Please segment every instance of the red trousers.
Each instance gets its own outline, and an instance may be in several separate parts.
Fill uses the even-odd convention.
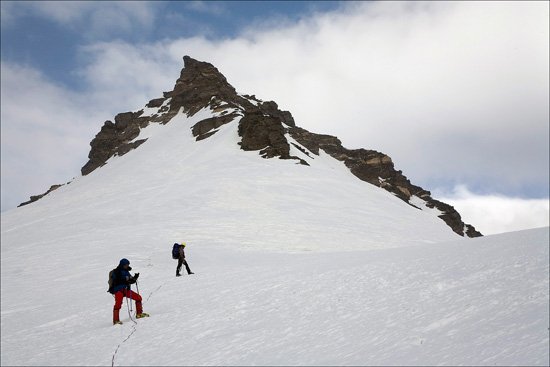
[[[122,306],[123,298],[126,297],[132,299],[130,300],[135,300],[136,304],[136,313],[140,315],[143,311],[142,306],[142,299],[140,295],[130,290],[125,289],[115,293],[115,304],[113,310],[113,322],[119,321],[119,312]]]

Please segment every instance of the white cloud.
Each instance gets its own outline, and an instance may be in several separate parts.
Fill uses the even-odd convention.
[[[468,3],[406,3],[382,2],[349,5],[343,10],[304,19],[296,24],[279,27],[270,22],[268,27],[249,29],[239,38],[213,41],[200,38],[181,39],[136,45],[106,42],[85,49],[97,62],[88,67],[102,88],[113,89],[113,85],[127,86],[129,80],[139,75],[139,84],[171,87],[184,53],[214,63],[241,92],[258,94],[261,98],[274,99],[284,108],[291,110],[299,124],[310,130],[338,135],[348,147],[366,147],[387,152],[414,181],[427,182],[445,181],[483,183],[499,191],[517,192],[528,182],[533,186],[548,186],[548,16],[548,3]]]
[[[112,116],[112,112],[98,110],[93,99],[72,93],[46,79],[43,75],[34,69],[2,62],[1,67],[1,151],[1,202],[2,210],[14,207],[23,201],[27,200],[30,195],[43,193],[53,184],[63,183],[78,175],[80,167],[86,162],[90,141],[99,129],[101,122]]]
[[[144,45],[137,47],[121,42],[113,43],[98,43],[88,46],[82,47],[83,58],[89,62],[78,74],[84,79],[90,91],[98,98],[97,103],[102,107],[106,105],[114,107],[118,104],[119,108],[126,109],[139,109],[151,98],[162,96],[163,91],[172,90],[176,80],[182,67],[181,59],[175,60],[167,55],[165,51],[159,52],[156,46]]]
[[[397,166],[416,183],[437,182],[461,182],[495,192],[512,192],[528,186],[548,187],[548,53],[548,2],[436,2],[424,3],[371,2],[346,5],[339,11],[318,14],[295,23],[279,19],[256,25],[234,39],[210,40],[201,37],[165,40],[149,44],[132,44],[121,42],[98,42],[81,48],[81,59],[86,61],[78,73],[86,82],[87,89],[78,95],[58,87],[53,88],[75,104],[57,103],[56,113],[77,117],[83,107],[100,115],[87,125],[66,132],[66,136],[80,136],[80,128],[90,138],[98,131],[102,122],[116,113],[138,108],[165,90],[171,90],[182,66],[182,56],[186,54],[211,62],[221,70],[238,91],[277,101],[281,107],[292,112],[298,124],[312,131],[336,135],[350,148],[362,147],[380,150],[392,156]],[[47,160],[16,146],[11,156],[28,158],[21,171],[33,172],[39,164],[55,172],[58,167],[81,167],[88,152],[88,141],[74,148],[73,162]],[[32,97],[40,102],[32,108],[51,119],[43,123],[57,126],[61,118],[48,113],[49,95],[36,93]],[[3,97],[11,98],[12,110],[29,108],[25,101],[14,97],[2,78],[2,107],[8,106]],[[47,178],[35,193],[60,180]],[[2,139],[6,136],[2,114]]]
[[[487,235],[532,228],[544,227],[550,225],[550,206],[548,199],[529,199],[506,197],[499,195],[478,195],[473,193],[464,186],[457,186],[452,193],[447,196],[443,196],[439,199],[454,206],[459,212],[465,221],[469,223],[475,223],[476,229]]]

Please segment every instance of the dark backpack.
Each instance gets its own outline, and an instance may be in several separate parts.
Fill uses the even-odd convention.
[[[179,259],[180,253],[180,245],[176,243],[174,243],[172,250],[172,255],[173,259]]]
[[[109,287],[107,291],[108,292],[112,294],[114,294],[114,290],[113,289],[115,284],[115,280],[117,272],[115,271],[118,269],[114,269],[109,272],[109,276],[108,283]]]

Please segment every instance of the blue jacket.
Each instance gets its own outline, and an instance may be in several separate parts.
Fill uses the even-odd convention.
[[[116,269],[114,276],[114,284],[113,289],[114,293],[115,293],[124,289],[130,289],[130,282],[129,282],[132,277],[129,271],[124,269],[123,266],[127,264],[129,265],[129,261],[123,258]]]

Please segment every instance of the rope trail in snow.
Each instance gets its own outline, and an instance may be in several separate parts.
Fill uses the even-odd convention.
[[[129,300],[128,302],[128,297],[126,297],[126,301],[128,313],[130,320],[133,322],[132,329],[131,333],[120,343],[119,343],[112,356],[112,362],[111,366],[114,367],[115,359],[119,349],[126,341],[130,339],[130,338],[137,330],[136,325],[137,327],[137,323],[131,315],[130,311]]]
[[[120,347],[128,340],[129,340],[132,335],[137,331],[136,325],[138,324],[136,322],[132,327],[132,332],[120,343],[118,345],[112,356],[112,362],[111,366],[114,367],[115,359]]]
[[[149,299],[150,299],[152,295],[162,288],[166,283],[166,282],[158,286],[155,290],[151,291],[146,300],[142,302],[145,304]]]
[[[120,343],[117,346],[112,356],[112,361],[111,366],[114,367],[116,357],[121,346],[130,339],[133,334],[137,331],[137,323],[131,316],[128,304],[128,298],[126,298],[127,304],[128,312],[130,319],[134,324],[132,326],[132,330],[128,336]],[[166,281],[160,285],[155,289],[149,293],[148,297],[143,301],[143,305],[144,304],[149,301],[152,295],[159,291],[162,287],[168,283],[168,281]]]
[[[130,338],[137,330],[136,325],[137,327],[137,322],[133,319],[130,313],[128,305],[128,298],[126,298],[128,310],[128,312],[130,319],[134,324],[133,326],[132,324],[132,330],[130,334],[120,343],[119,343],[112,356],[112,361],[111,366],[114,367],[115,359],[120,348],[124,343],[130,339]],[[143,303],[144,304],[150,299],[152,295],[161,289],[168,281],[167,281],[162,284],[157,287],[157,288],[150,292],[147,298]]]

